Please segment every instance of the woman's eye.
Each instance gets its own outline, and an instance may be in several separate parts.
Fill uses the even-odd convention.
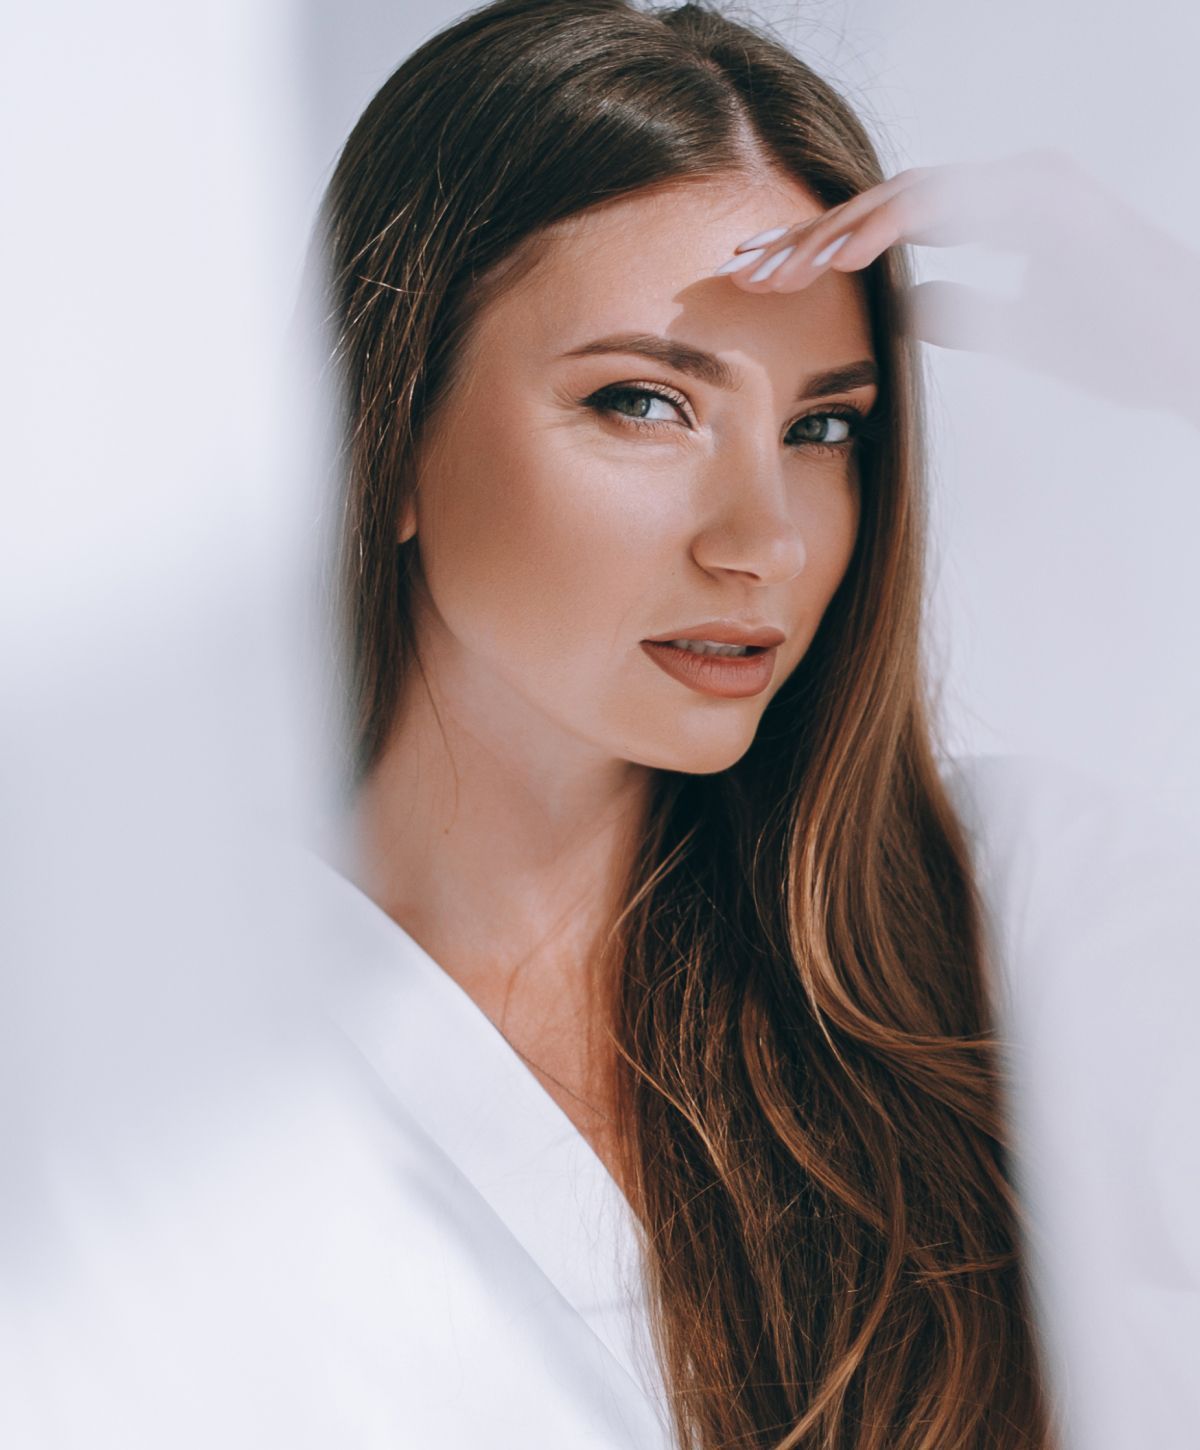
[[[586,400],[587,405],[602,413],[613,413],[642,427],[654,427],[670,423],[683,414],[683,403],[659,390],[627,385],[614,385],[601,389]]]
[[[848,451],[859,438],[865,422],[864,414],[856,408],[848,407],[834,411],[828,410],[807,415],[794,423],[788,433],[798,432],[800,436],[795,440],[801,445],[834,453]]]
[[[676,428],[681,419],[686,427],[691,427],[683,397],[670,394],[662,389],[630,384],[605,386],[583,401],[597,413],[614,416],[626,425],[642,432]],[[842,405],[836,408],[811,413],[793,422],[784,440],[804,451],[835,455],[849,453],[859,440],[866,437],[871,427],[865,414],[853,405]]]

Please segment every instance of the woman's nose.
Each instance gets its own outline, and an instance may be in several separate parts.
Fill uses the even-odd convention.
[[[713,490],[705,489],[705,520],[693,537],[691,553],[698,564],[708,572],[740,573],[760,583],[785,583],[803,570],[807,557],[800,517],[788,492],[788,481],[778,463],[768,464],[760,457],[752,461],[745,459],[735,468],[725,466],[713,480]]]

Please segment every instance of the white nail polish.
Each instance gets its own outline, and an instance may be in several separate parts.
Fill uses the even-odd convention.
[[[782,249],[766,261],[754,272],[750,274],[749,281],[757,281],[762,280],[769,276],[796,250],[795,245],[791,245]]]
[[[761,247],[756,250],[732,256],[710,275],[721,275],[735,272],[758,259],[765,249]]]
[[[852,233],[846,233],[830,244],[819,253],[811,259],[811,265],[815,267],[823,265],[830,260],[850,237]]]
[[[780,225],[757,234],[738,244],[740,248],[761,247],[767,245],[783,236],[790,228],[786,225]]]

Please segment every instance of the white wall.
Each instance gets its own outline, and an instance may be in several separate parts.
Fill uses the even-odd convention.
[[[32,1276],[37,1252],[90,1273],[87,1212],[62,1187],[95,1172],[119,1219],[121,1169],[186,1186],[194,1150],[220,1148],[245,1103],[229,1078],[230,1055],[265,1083],[271,1074],[259,1006],[308,972],[304,902],[281,901],[261,874],[260,835],[322,830],[328,744],[309,632],[324,507],[320,410],[312,405],[312,362],[285,340],[312,214],[339,145],[373,91],[413,46],[460,11],[458,6],[403,7],[364,0],[212,0],[191,9],[127,0],[100,7],[45,0],[14,25],[0,113],[7,137],[2,292],[5,327],[0,632],[5,684],[0,723],[0,1007],[0,1276],[7,1316],[13,1274]],[[1196,654],[1199,437],[1157,411],[1111,405],[990,358],[932,350],[938,553],[935,606],[946,662],[948,728],[962,749],[1038,751],[1077,762],[1200,821]],[[897,166],[997,156],[1034,145],[1058,144],[1184,241],[1200,235],[1195,167],[1197,14],[1183,5],[973,6],[886,1],[769,9],[875,119]],[[924,252],[924,275],[1013,283],[1005,260]],[[20,1316],[0,1319],[0,1377],[41,1353]],[[53,1399],[65,1326],[44,1318],[42,1368]],[[84,1440],[10,1436],[13,1444],[103,1444],[100,1430]],[[263,1293],[263,1333],[286,1312]],[[84,1355],[95,1347],[91,1320],[78,1320]],[[74,1393],[87,1378],[78,1364],[61,1373]]]

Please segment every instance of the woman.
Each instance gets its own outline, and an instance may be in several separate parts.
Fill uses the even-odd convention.
[[[495,1397],[491,1443],[801,1447],[1026,1447],[1052,1444],[1012,1187],[982,905],[961,817],[973,783],[936,752],[921,656],[924,508],[917,367],[904,324],[910,269],[884,205],[904,184],[886,181],[866,131],[836,91],[774,40],[697,5],[642,13],[620,0],[503,0],[470,13],[413,53],[376,95],[347,141],[325,200],[332,326],[344,402],[347,470],[342,562],[358,886],[363,929],[386,962],[375,1004],[351,1025],[406,1120],[406,1182],[438,1207],[413,1253],[422,1373],[408,1372],[413,1443],[477,1443],[476,1403]],[[639,1366],[609,1262],[634,1240],[660,1387]],[[539,1292],[506,1255],[510,1235],[537,1264]],[[591,1327],[575,1353],[563,1301]]]

